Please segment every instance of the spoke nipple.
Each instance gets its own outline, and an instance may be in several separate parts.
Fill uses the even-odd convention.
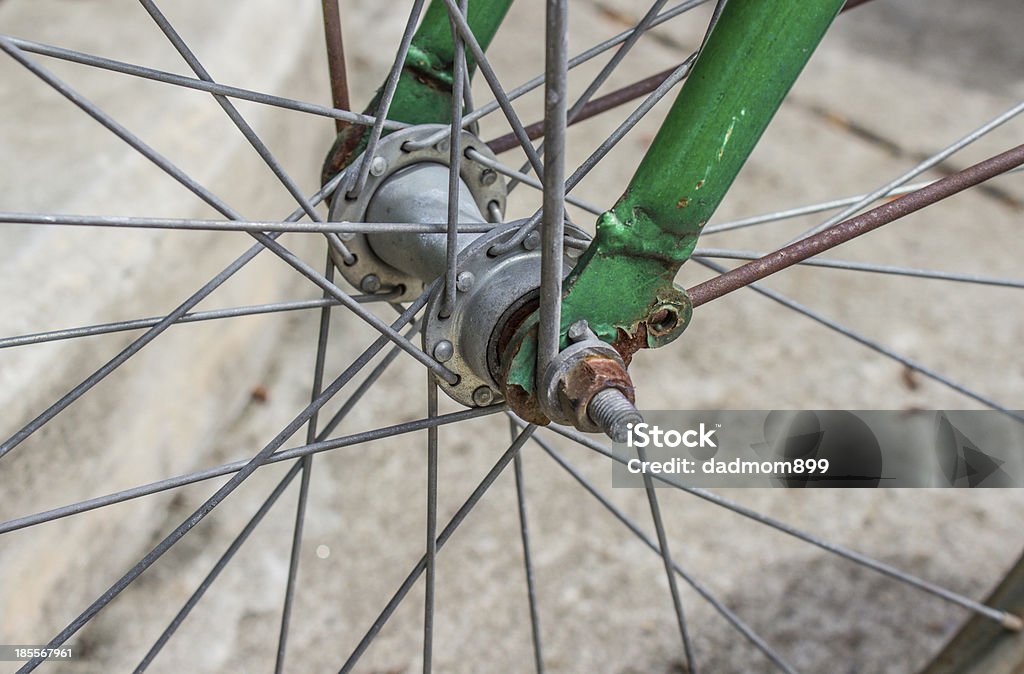
[[[371,162],[370,171],[371,175],[378,177],[385,173],[388,167],[386,159],[381,156],[375,156]]]
[[[497,178],[497,174],[494,170],[490,169],[485,169],[480,175],[480,181],[482,185],[488,186],[494,184]]]
[[[541,236],[538,231],[534,230],[527,235],[523,241],[523,247],[527,250],[535,250],[540,247],[541,240]]]
[[[576,321],[570,325],[567,334],[568,338],[576,342],[583,340],[588,336],[589,326],[586,320],[583,319]]]
[[[493,391],[487,386],[479,386],[473,393],[473,400],[476,405],[483,407],[490,405],[493,401],[494,397]]]
[[[461,292],[466,292],[471,289],[475,280],[475,276],[469,271],[459,273],[456,280],[456,289]]]
[[[452,343],[446,340],[442,340],[434,347],[433,354],[436,360],[443,363],[451,359],[453,355],[454,351]]]
[[[360,284],[360,289],[364,292],[372,294],[378,292],[381,288],[381,279],[375,274],[368,274],[361,279]]]
[[[1007,630],[1015,632],[1021,632],[1024,628],[1024,621],[1018,616],[1012,613],[1004,612],[1001,624]]]

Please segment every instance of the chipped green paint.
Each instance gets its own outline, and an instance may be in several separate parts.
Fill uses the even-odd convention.
[[[690,305],[685,293],[674,285],[674,276],[693,251],[700,232],[715,211],[784,98],[845,0],[774,0],[730,0],[654,141],[620,200],[597,221],[597,235],[566,282],[562,308],[562,335],[573,321],[585,318],[598,336],[629,351],[639,346],[656,347],[673,340],[685,329],[690,317]],[[521,334],[524,340],[505,380],[532,392],[534,371],[529,332]],[[667,308],[678,317],[674,325],[651,320]]]

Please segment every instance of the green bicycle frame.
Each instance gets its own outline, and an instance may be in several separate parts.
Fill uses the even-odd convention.
[[[687,294],[673,283],[676,273],[692,252],[702,229],[711,217],[845,0],[731,0],[726,4],[666,119],[620,200],[598,220],[596,237],[564,285],[561,320],[563,346],[569,324],[584,318],[599,338],[616,346],[627,361],[637,349],[659,347],[678,337],[690,321],[692,310]],[[388,118],[411,123],[445,123],[451,119],[451,77],[454,48],[444,2],[433,0],[418,30]],[[517,334],[518,345],[506,375],[506,385],[519,387],[529,395],[534,389],[537,314],[531,316]],[[512,0],[471,0],[468,21],[482,47],[490,43]]]
[[[678,337],[688,324],[693,310],[684,291],[674,284],[674,277],[695,248],[700,232],[715,211],[784,98],[845,0],[731,0],[722,12],[674,104],[622,197],[597,222],[597,235],[564,285],[561,318],[563,346],[569,324],[584,318],[599,338],[615,345],[627,361],[637,349],[659,347]],[[536,356],[535,327],[524,324],[519,348],[506,374],[506,386],[517,386],[527,393],[533,392]]]

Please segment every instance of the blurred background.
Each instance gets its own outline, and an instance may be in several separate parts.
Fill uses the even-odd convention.
[[[1024,98],[1024,20],[1016,1],[876,0],[840,16],[710,224],[871,191]],[[297,312],[174,326],[0,462],[0,519],[5,520],[254,455],[308,403],[318,313]],[[965,617],[963,611],[686,494],[660,490],[676,560],[802,672],[916,672]],[[638,354],[631,369],[642,409],[974,409],[978,403],[750,291],[742,291],[699,308],[684,337],[662,351]],[[550,672],[679,672],[682,655],[661,560],[615,520],[532,442],[522,454],[545,660]],[[426,436],[418,433],[320,454],[314,461],[287,671],[336,671],[423,551]],[[4,225],[0,337],[167,313],[250,246],[246,234]],[[1012,409],[1024,408],[1021,291],[817,268],[793,268],[764,284]],[[737,502],[966,594],[983,596],[1020,553],[1020,490],[722,491]],[[0,61],[0,210],[165,217],[220,217],[5,54]],[[45,643],[224,482],[221,478],[5,534],[0,539],[0,643]],[[434,669],[439,672],[530,671],[532,652],[513,475],[504,474],[439,555]],[[274,221],[295,209],[293,201],[209,95],[32,55],[248,218]],[[159,672],[271,672],[298,494],[292,485],[150,667]],[[161,8],[218,82],[322,104],[330,102],[319,2],[180,0]],[[42,671],[111,672],[133,668],[288,468],[283,462],[260,470],[73,639],[77,661],[47,664]],[[834,258],[1018,278],[1024,183],[1009,175],[834,250]],[[137,2],[0,2],[0,32],[189,76],[189,70]],[[8,437],[131,342],[134,332],[0,349],[0,431]],[[360,111],[385,77],[411,4],[342,0],[341,9],[353,104]],[[237,100],[235,104],[306,193],[313,193],[335,127],[329,119]],[[509,443],[508,422],[495,416],[441,429],[439,521],[450,517]],[[402,354],[336,432],[344,434],[425,417],[424,369]],[[702,672],[771,672],[769,663],[689,587],[682,590]],[[599,94],[676,65],[699,45],[710,11],[706,5],[650,31]],[[320,297],[319,291],[270,254],[262,254],[198,306],[205,309]],[[543,72],[543,5],[516,2],[488,54],[507,88]],[[422,582],[365,653],[357,672],[412,672],[421,668]],[[577,196],[604,208],[614,203],[656,131],[670,94],[578,188]],[[581,0],[571,3],[571,54],[635,25],[647,7],[623,0]],[[612,488],[609,460],[544,433],[576,467],[646,529],[652,531],[644,493]],[[828,216],[823,214],[703,237],[701,246],[769,251]],[[335,311],[326,373],[332,378],[375,338],[373,331],[343,310]],[[635,101],[571,128],[567,164],[576,167],[635,106]],[[1022,122],[1016,119],[921,177],[936,178],[1020,143]],[[325,242],[317,236],[288,234],[281,240],[319,269]],[[506,217],[523,217],[539,206],[539,193],[524,186],[513,192]],[[604,63],[604,56],[571,71],[570,88],[578,96]],[[515,101],[525,123],[541,119],[540,91]],[[509,131],[498,113],[481,120],[486,141]],[[690,262],[677,281],[689,287],[712,273]],[[477,105],[492,99],[481,77],[472,88]],[[574,222],[592,231],[593,216],[571,207]],[[517,169],[525,158],[514,150],[500,159]]]

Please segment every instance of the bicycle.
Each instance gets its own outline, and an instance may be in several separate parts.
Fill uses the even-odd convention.
[[[622,210],[609,217],[602,208],[562,192],[575,186],[579,176],[571,177],[566,185],[564,173],[565,125],[624,97],[650,94],[635,113],[610,138],[618,140],[682,80],[721,86],[722,78],[709,76],[707,79],[689,78],[691,67],[698,75],[702,68],[714,68],[715,54],[722,63],[718,66],[725,73],[732,62],[728,57],[738,47],[763,50],[750,59],[753,65],[773,63],[767,54],[781,43],[761,43],[750,29],[780,17],[782,10],[767,11],[753,20],[743,12],[756,12],[739,2],[723,6],[721,30],[710,32],[703,62],[697,52],[655,80],[645,80],[642,85],[610,98],[588,100],[614,71],[613,66],[603,70],[569,111],[566,90],[550,98],[542,131],[555,150],[546,149],[542,164],[538,149],[526,150],[530,128],[521,123],[511,101],[503,100],[501,88],[483,51],[510,2],[480,3],[481,14],[461,20],[463,35],[469,41],[469,55],[463,65],[459,40],[451,40],[448,11],[455,3],[431,3],[421,23],[417,24],[418,10],[426,3],[417,3],[407,23],[402,46],[416,48],[410,61],[400,48],[382,94],[370,105],[369,115],[349,112],[335,60],[335,108],[309,105],[216,84],[152,2],[142,2],[159,26],[195,72],[195,78],[153,72],[79,53],[66,52],[43,44],[7,38],[2,43],[5,51],[30,67],[52,85],[60,86],[58,80],[38,67],[30,54],[58,57],[199,89],[220,96],[296,108],[347,122],[324,173],[325,185],[312,199],[304,196],[227,98],[218,99],[232,120],[272,167],[301,207],[284,221],[250,222],[168,163],[162,166],[234,222],[196,219],[117,218],[100,216],[40,216],[17,213],[2,216],[6,222],[77,225],[168,227],[173,229],[247,231],[259,240],[237,263],[239,268],[266,248],[327,290],[324,299],[208,312],[197,318],[216,319],[237,315],[302,308],[321,308],[321,326],[313,396],[317,403],[286,427],[292,432],[311,419],[305,445],[295,446],[278,455],[272,455],[287,439],[283,434],[265,448],[256,461],[297,459],[238,540],[240,545],[291,481],[301,475],[299,517],[292,533],[295,541],[301,541],[303,514],[311,489],[312,453],[421,429],[437,429],[441,424],[463,422],[493,431],[493,420],[470,421],[473,418],[501,414],[506,409],[500,401],[505,397],[520,419],[541,423],[549,418],[593,432],[600,426],[614,435],[621,432],[620,423],[636,417],[623,399],[632,395],[633,379],[624,370],[636,347],[658,347],[678,338],[690,322],[691,305],[700,306],[725,291],[748,285],[766,271],[778,271],[783,256],[768,257],[705,284],[693,286],[688,294],[679,293],[671,284],[680,263],[693,253],[699,231],[704,236],[752,225],[752,222],[701,222],[708,219],[761,135],[755,128],[765,126],[788,87],[755,87],[751,95],[764,95],[776,102],[763,106],[761,122],[745,135],[733,135],[735,109],[682,107],[670,113],[666,136],[653,142],[648,170],[633,184],[632,199],[649,199],[642,210],[663,217],[652,217],[634,226],[649,227],[650,236],[630,237],[622,224],[635,212],[633,203],[623,202]],[[332,306],[343,304],[387,337],[378,337],[368,353],[380,352],[390,341],[396,344],[340,410],[339,421],[403,350],[439,377],[435,382],[461,405],[441,416],[436,387],[428,386],[428,414],[424,418],[346,436],[333,436],[333,421],[323,429],[316,429],[316,409],[370,360],[355,357],[353,367],[319,394],[327,356],[327,327]],[[658,613],[663,628],[667,617],[669,630],[675,622],[674,658],[681,638],[691,668],[698,668],[703,658],[711,667],[726,667],[727,655],[721,653],[731,642],[701,633],[701,640],[693,647],[687,626],[694,623],[684,619],[675,573],[676,560],[668,554],[670,549],[661,518],[666,509],[659,509],[652,489],[645,491],[653,515],[658,540],[647,539],[655,550],[666,551],[661,560],[668,572],[659,576],[671,589],[672,602],[661,596]],[[428,430],[427,472],[428,471],[427,552],[399,591],[407,593],[421,573],[428,578],[422,628],[426,668],[432,659],[433,620],[435,619],[432,600],[436,580],[433,558],[455,528],[443,528],[437,540],[437,472],[443,468],[438,464],[437,430]],[[215,475],[235,475],[214,497],[219,501],[257,469],[255,464],[243,460],[197,474],[189,474],[133,491],[117,492],[97,500],[71,503],[69,506],[9,519],[2,531],[11,531]],[[973,621],[946,653],[958,657],[990,634],[1002,634],[1002,627],[1015,627],[1013,612],[987,607],[954,592],[917,579],[909,581],[976,611],[982,617]],[[453,133],[443,126],[454,115],[456,128],[470,129],[483,110],[503,109],[529,164],[518,171],[497,160],[495,150],[511,142],[500,138],[487,145],[475,133]],[[534,433],[533,425],[524,430],[516,425],[513,443],[451,522],[458,526],[501,470],[510,464],[517,478],[517,513],[522,519],[521,539],[525,550],[533,549],[525,524],[525,478],[520,452]],[[15,337],[6,341],[6,347],[42,342],[56,338],[146,327],[145,342],[136,342],[113,361],[117,365],[187,314],[196,302],[181,305],[166,318],[85,328],[83,331]],[[900,208],[920,207],[927,200],[962,188],[968,179],[979,181],[1020,163],[1019,151],[996,162],[983,163],[983,167],[966,175],[959,172],[932,185],[920,187],[887,208],[886,213],[899,213]],[[542,186],[547,208],[528,218],[495,226],[504,220],[507,187],[498,179],[499,174],[513,181]],[[532,643],[533,651],[514,650],[509,657],[519,661],[535,660],[535,667],[542,669],[546,658],[542,657],[543,594],[535,592],[532,561],[526,553],[528,611],[524,615],[529,619],[528,643]],[[664,168],[683,152],[678,148],[665,149],[674,141],[695,143],[686,152],[689,156],[717,156],[719,160],[731,159],[727,152],[745,144],[746,151],[740,150],[719,179],[708,174],[673,173],[671,181],[664,180]],[[305,239],[327,240],[330,252],[323,275],[276,241],[284,230],[305,233]],[[738,611],[720,602],[712,606],[753,643],[759,654],[750,662],[772,663],[783,671],[794,671],[794,664],[743,624]],[[21,454],[43,454],[37,438],[30,453],[15,446],[47,427],[49,420],[85,392],[80,389],[34,420],[18,425],[20,429],[0,450],[0,455],[12,452],[8,460]],[[568,388],[565,377],[577,367],[577,360],[566,365],[558,356],[573,351],[583,362],[600,356],[608,369],[591,375],[601,386],[585,388],[569,399],[559,397]],[[636,32],[624,32],[605,45],[605,50],[621,46],[616,54],[624,57],[648,27],[702,3],[686,2],[669,11],[659,2],[640,21]],[[482,68],[499,102],[474,110],[466,99],[464,83],[472,67]],[[810,16],[801,17],[804,36],[793,35],[781,45],[797,44],[803,39],[809,43],[818,40],[842,3],[822,3],[817,9],[821,16],[812,21]],[[283,620],[275,657],[280,669],[284,662],[287,628],[295,595],[299,546],[292,547]],[[561,213],[565,203],[604,218],[603,235],[590,244],[588,233],[572,224],[565,224]],[[636,282],[629,297],[615,296],[614,301],[600,302],[608,287],[621,287],[623,267],[617,270],[592,260],[619,258],[617,264],[631,267]],[[861,335],[857,339],[908,367],[908,370],[939,381],[956,384],[952,378],[932,371]],[[843,211],[815,229],[828,230],[864,205],[899,188],[895,184],[848,201]],[[386,610],[353,648],[342,670],[355,666],[377,631],[392,615]],[[776,290],[761,288],[760,292],[834,329],[839,324],[779,294]],[[549,83],[562,83],[570,62],[557,40],[551,46],[556,55],[550,62]],[[212,501],[195,512],[153,551],[170,550],[168,543],[179,539],[209,511]],[[423,348],[416,347],[411,334],[398,334],[420,312],[442,320],[425,321]],[[672,253],[651,258],[641,244],[659,235],[677,241]],[[696,249],[695,260],[713,266],[712,257],[766,257],[735,250]],[[142,665],[161,662],[154,658],[180,624],[177,618],[143,657]],[[109,592],[61,633],[68,638],[112,597]],[[696,139],[687,136],[687,128],[716,119],[722,125]],[[361,293],[355,300],[331,281],[334,268]],[[821,253],[822,236],[796,244],[799,256]],[[856,215],[841,227],[846,234],[861,233],[866,225],[878,224]],[[398,324],[393,314],[369,312],[365,307],[380,302],[396,304],[400,312]],[[117,134],[119,127],[109,123],[111,118],[81,99],[75,100]],[[978,655],[963,663],[960,670],[943,670],[934,665],[930,671],[972,671],[966,667],[990,667]],[[659,200],[659,193],[679,185],[694,185],[686,194]],[[330,217],[326,219],[315,209],[315,202],[329,198],[333,189]],[[157,555],[149,555],[123,579],[135,580]],[[374,206],[370,197],[385,198],[381,190],[401,190],[375,208],[383,212],[371,215]],[[565,3],[550,3],[555,13],[548,24],[564,21]],[[566,283],[571,290],[563,300],[559,284],[563,275],[572,266],[576,270]],[[445,192],[445,199],[415,203],[415,197],[429,192]],[[535,323],[540,326],[539,359],[534,357],[531,331]],[[764,521],[764,517],[719,498],[717,503]],[[1017,113],[1021,106],[1016,106],[983,129],[995,128]],[[1019,572],[1009,573],[1004,594],[1013,595],[1020,581],[1014,581]],[[423,165],[459,165],[459,171],[423,171]],[[802,68],[800,58],[790,64],[790,73],[782,79],[792,80]],[[1019,286],[1019,283],[1003,279],[958,279]],[[905,269],[900,272],[934,277],[944,277],[929,270]],[[502,271],[498,262],[525,272],[492,277]],[[482,312],[487,316],[483,331],[469,320]],[[869,568],[885,571],[888,568],[870,559],[861,560]],[[673,223],[676,229],[659,233],[659,220]],[[608,452],[595,441],[583,439],[584,447]],[[692,219],[679,226],[678,211],[692,213]],[[552,667],[559,664],[572,669],[581,662],[560,663],[547,654]],[[561,454],[537,433],[557,462]],[[539,298],[530,294],[530,288],[513,284],[523,281],[539,290]],[[559,527],[574,520],[570,513],[561,513]],[[608,653],[593,654],[593,661],[600,667]],[[129,132],[119,134],[147,153]],[[648,383],[659,379],[655,372],[642,371]],[[602,143],[596,154],[604,155],[614,143]],[[1012,653],[1016,640],[998,639]],[[695,349],[700,340],[688,341],[691,331],[681,339]],[[101,369],[87,389],[109,373]],[[993,404],[985,395],[972,393],[973,399]],[[707,169],[707,166],[681,166],[679,171]],[[529,170],[544,176],[543,184],[528,175]],[[647,598],[653,585],[638,583]],[[935,165],[946,153],[931,158],[923,164]],[[309,644],[300,653],[314,661]],[[466,192],[453,189],[461,176]],[[449,90],[437,83],[447,73]],[[180,615],[182,620],[192,608],[191,599]],[[745,25],[749,33],[737,38],[736,31]],[[408,203],[415,203],[414,212],[400,211]],[[46,470],[45,459],[27,459],[41,462],[36,470]],[[580,440],[576,431],[560,429],[571,437]],[[313,223],[298,223],[305,214],[315,221]],[[1005,386],[1012,396],[1014,389],[1012,378]],[[482,336],[480,344],[472,344],[474,333]],[[443,281],[431,286],[433,278],[440,275]],[[396,212],[402,216],[390,221],[387,216]],[[465,211],[477,207],[465,222]],[[159,161],[159,156],[149,151],[149,159]],[[542,212],[547,218],[537,232]],[[779,218],[776,212],[760,220]],[[504,326],[494,337],[494,325]],[[805,497],[812,503],[825,497]],[[608,408],[607,414],[589,407]],[[643,391],[644,379],[635,376]],[[779,30],[794,27],[783,22]],[[739,89],[723,87],[725,94]],[[465,236],[468,244],[460,244],[459,237]],[[857,264],[840,264],[857,270]],[[683,518],[677,510],[669,516]],[[110,587],[120,592],[120,582]],[[571,339],[582,346],[568,346]],[[921,375],[907,375],[909,382]],[[973,630],[987,636],[971,636]],[[419,82],[413,73],[429,82]],[[654,630],[660,637],[666,629]],[[446,195],[461,194],[457,200]],[[589,161],[583,173],[592,169]],[[786,263],[792,263],[792,256],[786,256]],[[443,573],[443,561],[436,570]],[[457,665],[448,659],[446,667]],[[585,277],[579,270],[590,269]],[[585,317],[587,325],[576,322]],[[901,505],[911,507],[906,498]],[[427,294],[421,288],[435,289]],[[582,222],[578,214],[572,220]]]

